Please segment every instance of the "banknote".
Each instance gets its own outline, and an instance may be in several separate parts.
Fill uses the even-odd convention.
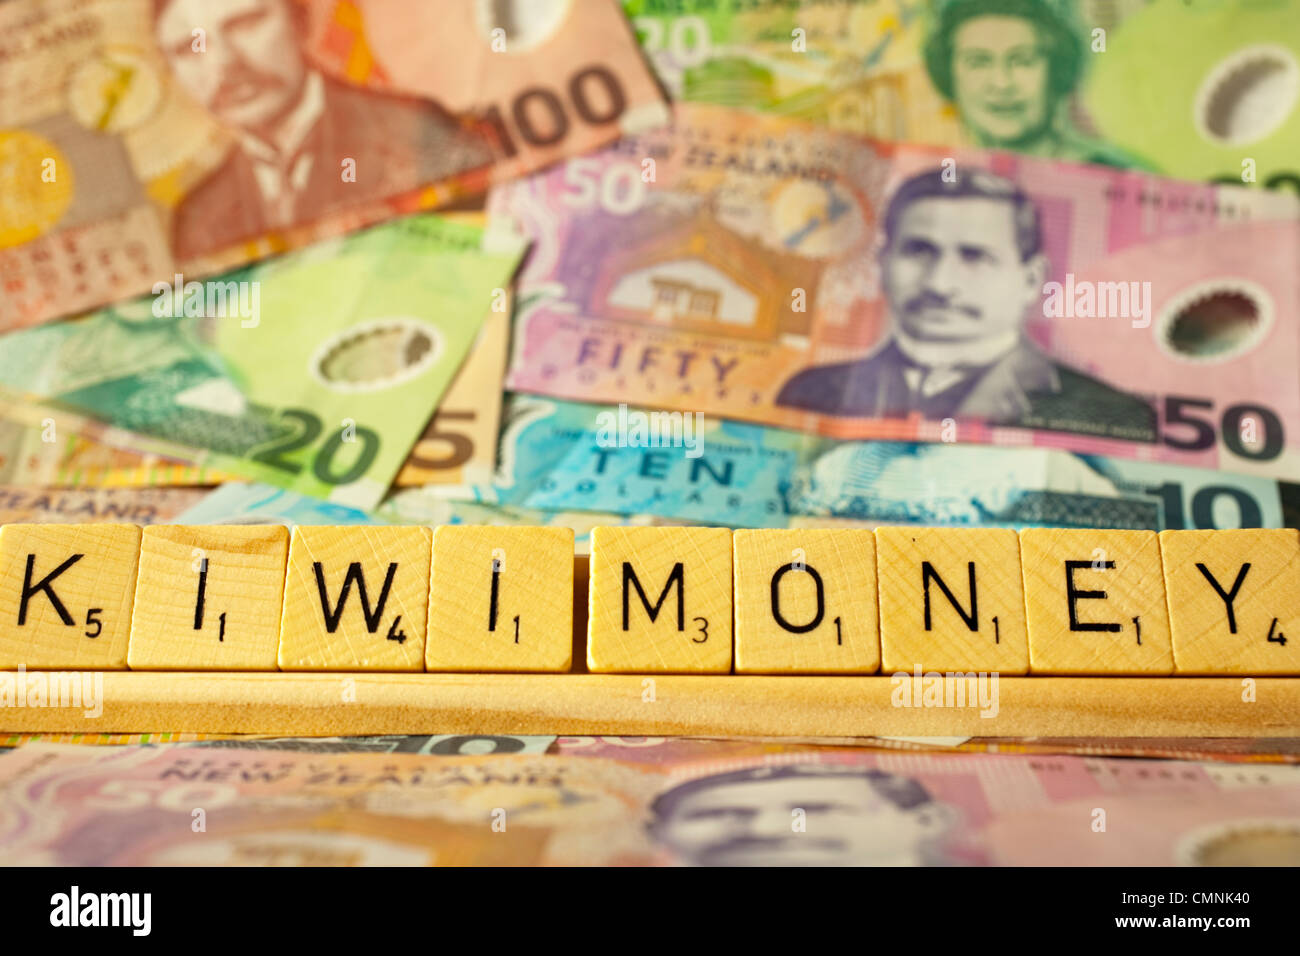
[[[497,471],[490,482],[447,488],[443,493],[489,504],[544,510],[576,509],[624,514],[654,514],[693,522],[744,527],[783,527],[789,510],[788,489],[809,446],[829,442],[793,431],[709,417],[697,428],[689,416],[675,446],[667,441],[653,445],[619,444],[617,426],[652,414],[641,410],[572,402],[518,393],[508,394],[499,442]]]
[[[792,514],[858,519],[869,523],[1027,527],[1106,527],[1163,530],[1169,529],[1262,528],[1294,526],[1291,511],[1300,486],[1275,479],[1190,467],[1067,452],[1059,449],[883,442],[825,442],[801,462],[787,492]]]
[[[472,756],[496,754],[545,754],[557,738],[553,735],[483,734],[425,735],[390,735],[302,738],[269,737],[253,740],[243,737],[213,738],[199,745],[207,748],[271,751],[285,751],[312,754],[351,753],[395,753],[443,756]]]
[[[1300,112],[1294,78],[1300,53],[1300,7],[1289,0],[1130,0],[1022,0],[1013,4],[966,0],[789,0],[778,3],[733,4],[702,0],[622,0],[657,71],[675,97],[778,113],[877,138],[1015,150],[1065,160],[1145,169],[1180,178],[1251,183],[1300,192]]]
[[[1095,757],[1138,757],[1197,762],[1300,764],[1300,740],[1293,738],[1152,738],[1116,737],[1050,738],[1040,737],[1018,738],[851,737],[775,738],[730,737],[726,739],[681,737],[558,736],[548,751],[552,754],[601,758],[642,763],[673,764],[704,759],[725,760],[735,755],[750,758],[760,754],[803,752],[824,748],[901,751],[1006,754],[1040,754]]]
[[[19,523],[66,523],[122,522],[142,525],[169,522],[209,494],[208,489],[172,487],[146,488],[58,488],[42,489],[12,485],[0,485],[0,524]]]
[[[113,746],[167,743],[188,743],[210,739],[210,735],[191,733],[162,733],[114,734],[0,734],[0,750],[10,750],[33,743],[73,744],[83,746]]]
[[[248,0],[230,7],[197,0],[14,0],[0,6],[0,195],[0,332],[147,292],[176,273],[193,280],[398,215],[453,202],[500,180],[606,143],[665,119],[663,97],[615,0],[508,0],[397,4],[374,0]]]
[[[112,306],[79,320],[10,333],[0,345],[0,383],[124,429],[211,452],[198,463],[248,478],[260,479],[353,507],[372,508],[384,494],[470,347],[494,298],[503,296],[523,248],[519,245],[488,244],[483,231],[420,213],[230,273],[218,280],[162,289],[155,296]]]
[[[9,865],[530,865],[1269,865],[1296,864],[1300,835],[1300,767],[1036,755],[890,753],[846,748],[795,747],[779,752],[760,744],[721,756],[704,753],[661,761],[630,747],[621,758],[546,754],[439,756],[398,753],[309,753],[186,746],[107,748],[35,743],[0,756],[0,855]]]
[[[592,528],[604,525],[669,525],[689,523],[650,514],[620,514],[575,510],[546,510],[497,505],[448,497],[440,486],[395,490],[372,513],[358,510],[266,484],[233,482],[220,486],[174,519],[177,523],[200,524],[223,524],[346,525],[369,524],[420,525],[498,525],[567,527],[574,529],[576,553],[587,554]]]
[[[397,488],[435,484],[460,485],[481,483],[489,481],[496,465],[497,435],[500,427],[503,395],[500,385],[504,374],[510,333],[510,317],[507,310],[489,312],[484,320],[477,339],[424,431],[416,441],[394,482]]]
[[[197,744],[218,749],[230,747],[242,749],[267,751],[284,750],[311,754],[340,753],[399,753],[444,756],[467,756],[500,753],[546,753],[558,739],[554,736],[500,734],[422,735],[396,735],[339,737],[289,738],[252,735],[221,735],[186,733],[156,733],[152,734],[0,734],[0,750],[9,750],[32,743],[76,744],[82,746],[133,746],[178,743]]]
[[[1283,193],[1186,183],[1134,173],[1001,153],[880,143],[775,117],[689,103],[677,108],[676,125],[493,191],[493,224],[524,231],[536,243],[518,281],[516,327],[508,388],[569,399],[628,404],[755,421],[841,438],[940,441],[1047,447],[1284,477],[1300,475],[1300,438],[1290,432],[1300,413],[1300,276],[1300,200]]]
[[[508,352],[512,299],[508,289],[506,294],[494,300],[492,308],[485,317],[478,336],[425,430],[412,448],[393,484],[397,487],[478,483],[488,480],[496,464],[496,440],[501,418],[502,392],[501,387]],[[482,228],[488,224],[484,210],[446,213],[448,219]]]
[[[110,433],[99,423],[81,417],[74,423],[66,413],[42,410],[38,404],[24,407],[21,420],[0,419],[0,481],[37,487],[60,486],[141,488],[177,485],[216,484],[238,478],[186,459],[203,460],[203,454],[181,446],[171,450],[185,458],[169,458],[143,448],[162,444],[145,440],[138,433],[117,429]],[[509,332],[509,316],[504,312],[489,312],[477,337],[436,411],[400,469],[394,485],[400,486],[479,483],[489,481],[494,468],[502,395],[499,385],[505,364]],[[0,401],[0,417],[7,403]],[[35,419],[46,424],[25,424]],[[106,443],[114,439],[120,448]]]
[[[672,526],[693,524],[687,520],[643,512],[623,514],[589,510],[583,508],[545,509],[483,503],[449,496],[461,493],[457,490],[434,485],[417,488],[400,489],[391,494],[375,512],[376,516],[391,524],[452,525],[456,524],[564,527],[574,530],[576,554],[586,555],[590,553],[592,531],[599,526]]]
[[[205,463],[206,453],[201,450],[117,427],[71,409],[53,407],[36,396],[9,389],[0,382],[0,478],[6,483],[42,487],[53,486],[136,487],[170,485],[197,485],[226,480],[232,477]]]
[[[226,480],[231,477],[214,469],[149,453],[117,448],[67,428],[52,435],[47,428],[0,419],[0,478],[5,484],[26,486],[32,489],[50,487],[113,488],[120,489],[200,485]],[[124,432],[130,442],[136,435]]]
[[[177,524],[282,524],[288,527],[299,525],[372,525],[385,523],[364,511],[267,484],[232,481],[211,490],[176,518]]]
[[[16,400],[0,400],[0,481],[37,487],[62,486],[135,488],[211,484],[234,480],[238,477],[195,462],[205,460],[202,452],[183,446],[172,446],[123,429],[110,429],[94,420]],[[430,421],[403,464],[394,483],[399,487],[432,484],[463,484],[489,481],[494,468],[502,395],[499,385],[505,364],[510,324],[507,311],[488,312],[477,338]]]
[[[676,436],[633,435],[633,425],[668,413],[564,401],[514,393],[508,397],[497,473],[491,483],[444,489],[443,494],[485,503],[534,509],[579,508],[624,514],[651,513],[703,524],[742,527],[810,527],[814,518],[853,519],[853,527],[887,524],[1010,527],[1108,527],[1146,529],[1285,527],[1287,503],[1300,496],[1300,486],[1270,478],[1068,452],[1058,449],[880,441],[838,441],[769,426],[705,417]]]

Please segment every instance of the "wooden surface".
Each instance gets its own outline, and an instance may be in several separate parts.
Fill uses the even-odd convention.
[[[0,529],[0,667],[46,667],[121,668],[126,666],[141,530],[134,524],[9,524]],[[27,612],[19,624],[21,601],[25,584],[28,590]]]
[[[572,664],[573,636],[574,532],[569,527],[440,526],[434,531],[429,624],[425,660],[426,670],[440,672],[569,672]]]
[[[981,670],[1008,675],[1028,673],[1029,655],[1018,538],[1014,529],[972,528],[938,529],[897,527],[876,529],[882,659],[885,672],[911,671],[918,665],[928,670]],[[951,602],[938,583],[947,587],[956,603]],[[927,576],[924,564],[929,563],[931,575]],[[925,610],[930,610],[928,631]]]
[[[868,529],[768,530],[737,530],[734,535],[735,672],[757,674],[871,674],[880,668],[874,534]],[[774,609],[779,610],[785,626],[777,619]],[[774,577],[778,604],[773,603]]]
[[[1160,536],[1174,641],[1175,668],[1180,674],[1205,675],[1236,673],[1269,674],[1300,674],[1300,536],[1295,529],[1266,529],[1247,536],[1219,531],[1164,531]],[[1224,595],[1231,597],[1233,632]]]
[[[1242,678],[1091,678],[1019,677],[999,679],[996,717],[982,718],[978,707],[894,707],[901,685],[892,677],[709,676],[307,673],[180,673],[104,671],[101,716],[86,717],[81,708],[0,708],[0,730],[11,732],[141,733],[146,732],[246,733],[311,736],[418,733],[493,733],[659,735],[851,736],[1300,736],[1300,678],[1262,678],[1253,682],[1253,702],[1244,701]],[[0,674],[0,684],[14,680],[12,672]]]
[[[591,536],[587,668],[596,673],[729,673],[733,659],[732,621],[732,531],[724,528],[688,527],[596,527]],[[625,584],[624,563],[630,567],[635,580]],[[627,606],[627,628],[623,623]]]
[[[289,532],[282,526],[155,525],[144,529],[127,661],[131,669],[190,670],[274,670],[276,661]]]
[[[432,529],[421,526],[295,526],[290,543],[277,662],[282,670],[327,671],[421,671],[424,667],[432,539]],[[332,631],[324,613],[327,606],[335,617]]]
[[[1094,529],[1034,529],[1020,531],[1021,563],[1025,592],[1031,673],[1066,675],[1167,675],[1173,673],[1173,657],[1158,538],[1153,531]],[[1070,611],[1072,595],[1076,621],[1071,622]]]

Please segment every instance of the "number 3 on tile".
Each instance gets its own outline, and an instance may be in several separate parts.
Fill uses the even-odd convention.
[[[708,639],[708,618],[698,616],[691,619],[694,622],[699,622],[700,626],[700,637],[691,637],[692,642],[699,644],[705,643]]]

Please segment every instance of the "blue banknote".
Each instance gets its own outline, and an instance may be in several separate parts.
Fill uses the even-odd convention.
[[[592,528],[602,525],[665,525],[689,523],[658,515],[567,509],[540,509],[488,503],[447,497],[441,485],[401,490],[387,497],[372,514],[266,484],[231,482],[221,486],[173,519],[175,523],[196,524],[365,525],[505,525],[570,527],[574,530],[576,553],[588,553]]]
[[[291,527],[297,525],[374,525],[387,523],[359,510],[325,501],[308,495],[261,483],[229,482],[220,486],[173,520],[178,524],[281,524]]]
[[[1284,507],[1297,488],[1273,479],[1156,463],[1091,456],[1052,449],[878,441],[841,442],[777,428],[699,416],[577,403],[516,394],[507,399],[494,482],[443,491],[482,504],[541,510],[559,509],[657,515],[698,523],[744,527],[784,527],[805,518],[847,519],[866,523],[958,526],[1168,528],[1283,527]]]

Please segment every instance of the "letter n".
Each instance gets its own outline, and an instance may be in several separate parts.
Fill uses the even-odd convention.
[[[978,631],[978,619],[975,568],[974,562],[968,562],[968,569],[970,604],[970,611],[967,613],[930,562],[926,561],[922,563],[922,580],[924,600],[924,629],[929,632],[932,628],[930,586],[931,579],[936,584],[964,622],[971,632]]]

